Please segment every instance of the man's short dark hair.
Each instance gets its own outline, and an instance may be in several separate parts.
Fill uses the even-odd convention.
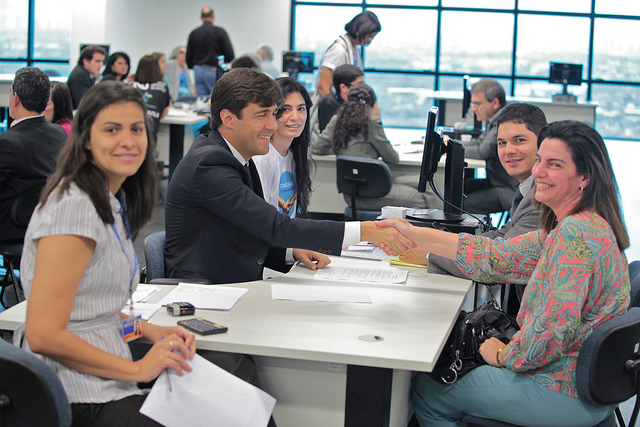
[[[107,53],[105,49],[100,46],[90,45],[83,48],[80,54],[78,61],[78,65],[84,65],[84,59],[91,61],[95,53],[100,53],[106,57]]]
[[[239,118],[241,118],[241,111],[250,104],[254,103],[258,104],[262,107],[267,107],[276,106],[280,108],[283,102],[283,97],[282,92],[278,84],[270,77],[260,71],[247,68],[236,68],[224,74],[222,78],[216,82],[213,88],[211,98],[212,128],[216,129],[222,124],[220,116],[221,111],[227,109]]]
[[[514,103],[506,106],[498,117],[497,122],[498,127],[504,123],[511,123],[524,124],[526,128],[537,136],[542,128],[547,125],[546,117],[543,111],[536,105],[525,103]]]
[[[39,69],[34,67],[25,67],[17,70],[12,86],[12,91],[17,94],[22,105],[26,110],[40,114],[46,109],[50,96],[51,84],[50,80],[46,73]]]
[[[351,87],[352,83],[359,77],[363,76],[363,70],[356,66],[351,64],[344,64],[335,68],[333,75],[333,85],[337,93],[339,93],[341,84],[345,84],[347,87]]]
[[[485,97],[488,102],[492,102],[494,99],[498,99],[501,107],[506,106],[506,98],[504,88],[497,81],[490,79],[485,79],[477,82],[472,86],[471,91],[472,94],[477,93],[483,93]]]

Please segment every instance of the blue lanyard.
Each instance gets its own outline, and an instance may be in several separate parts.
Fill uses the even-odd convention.
[[[134,271],[130,281],[129,287],[130,303],[130,311],[133,312],[133,301],[132,297],[133,291],[133,281],[139,266],[137,256],[134,249]],[[120,199],[117,200],[120,202],[120,209],[119,214],[123,217],[129,236],[131,235],[130,227],[127,214],[123,210],[122,203]],[[120,236],[114,223],[112,227],[117,237],[124,255],[127,257],[123,242]],[[130,236],[129,238],[131,241],[133,247],[133,242]]]

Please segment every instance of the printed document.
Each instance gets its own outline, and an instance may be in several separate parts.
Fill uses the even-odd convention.
[[[227,311],[231,309],[235,303],[249,290],[246,288],[241,288],[222,286],[217,286],[188,283],[180,283],[177,287],[164,297],[160,302],[161,305],[166,305],[175,302],[189,302],[198,309],[203,309],[222,310]]]
[[[225,426],[230,427],[267,426],[276,401],[272,396],[252,385],[238,378],[196,354],[193,360],[187,361],[193,370],[180,376],[172,369],[166,370],[159,376],[139,412],[167,427]]]

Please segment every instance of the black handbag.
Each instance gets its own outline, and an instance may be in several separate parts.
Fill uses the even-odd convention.
[[[448,339],[430,375],[436,381],[446,384],[451,384],[476,367],[486,363],[480,354],[479,347],[487,338],[496,337],[506,344],[520,328],[515,319],[502,311],[494,301],[489,301],[470,312],[461,311]]]

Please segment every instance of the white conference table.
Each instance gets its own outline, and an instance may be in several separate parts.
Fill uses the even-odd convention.
[[[308,211],[316,213],[344,214],[347,205],[342,194],[338,193],[336,181],[336,155],[311,155],[316,164],[315,174],[312,178],[312,194]],[[417,144],[411,144],[411,141],[417,141],[424,137],[425,130],[415,129],[385,128],[385,134],[399,153],[400,160],[398,164],[389,166],[394,177],[407,176],[415,176],[417,185],[418,178],[422,161],[422,153],[423,145]],[[439,163],[435,179],[437,188],[442,192],[444,191],[444,178],[445,156]],[[484,160],[466,159],[469,168],[477,169],[486,167]]]
[[[303,267],[297,267],[285,275],[279,275],[268,280],[230,285],[250,289],[230,311],[197,310],[195,314],[229,327],[228,333],[202,337],[197,335],[196,346],[203,349],[250,354],[254,356],[265,390],[277,399],[273,417],[280,427],[295,426],[406,426],[412,412],[409,401],[409,389],[412,371],[431,371],[470,288],[472,282],[448,276],[428,274],[425,269],[410,268],[407,282],[403,284],[381,284],[315,281],[311,271]],[[367,288],[372,300],[372,304],[356,303],[303,302],[271,299],[271,284],[325,284]],[[14,330],[25,318],[26,308],[24,301],[0,314],[0,329]],[[387,262],[340,258],[334,258],[334,264],[365,267],[374,267]],[[162,309],[151,318],[152,323],[173,326],[178,318],[170,316]],[[152,297],[157,301],[173,287],[163,286],[164,290]]]

